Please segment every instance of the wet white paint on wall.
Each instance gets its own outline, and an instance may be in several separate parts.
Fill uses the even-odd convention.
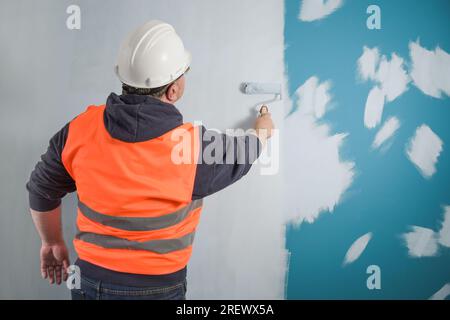
[[[364,45],[362,54],[357,61],[358,76],[364,81],[370,80],[374,83],[374,87],[370,91],[365,105],[364,122],[365,126],[370,129],[375,127],[381,122],[384,106],[386,102],[391,102],[406,92],[410,81],[424,93],[436,98],[441,98],[443,93],[450,95],[450,55],[446,52],[438,47],[434,51],[430,51],[420,46],[419,41],[409,43],[409,52],[411,61],[409,71],[406,70],[404,59],[399,56],[394,52],[389,60],[384,54],[381,58],[378,47],[370,48]]]
[[[319,79],[314,76],[309,78],[306,82],[297,89],[296,94],[298,99],[297,106],[295,110],[303,114],[309,114],[313,116],[318,119],[322,117],[325,113],[327,108],[331,100],[331,97],[329,92],[331,87],[331,81],[325,81],[319,84]]]
[[[407,146],[406,152],[409,159],[418,169],[425,178],[430,178],[436,171],[436,165],[439,156],[443,148],[443,141],[425,124],[418,127],[414,135]]]
[[[377,67],[379,62],[379,51],[377,47],[371,48],[364,46],[363,49],[363,53],[357,61],[358,69],[359,74],[362,80],[366,81],[371,80],[375,80],[376,72]]]
[[[445,206],[444,209],[445,210],[443,219],[441,224],[441,228],[439,232],[439,242],[442,246],[449,247],[450,249],[450,206]]]
[[[408,250],[408,254],[412,257],[416,258],[425,257],[430,257],[438,255],[440,247],[443,248],[450,248],[450,206],[443,206],[443,219],[441,223],[440,228],[437,232],[431,229],[418,226],[411,226],[411,231],[402,235],[402,237]]]
[[[438,251],[438,246],[436,237],[434,231],[428,228],[421,227],[417,226],[412,226],[412,231],[403,235],[406,245],[408,249],[408,254],[412,257],[426,257],[435,256]]]
[[[285,119],[284,136],[290,137],[289,142],[284,141],[283,164],[284,168],[298,168],[290,171],[285,177],[287,182],[285,192],[286,206],[285,210],[286,220],[298,225],[304,221],[310,223],[314,221],[322,211],[332,211],[351,184],[354,176],[355,163],[340,159],[340,148],[345,141],[346,133],[332,133],[328,125],[319,121],[331,104],[330,81],[321,82],[318,77],[312,76],[301,85],[296,92],[297,100],[295,108],[290,105],[290,110],[295,110]],[[294,147],[291,142],[295,142]]]
[[[385,96],[382,90],[378,86],[374,86],[371,90],[368,95],[365,107],[364,118],[364,123],[366,127],[370,129],[374,128],[381,122],[383,111],[385,100]]]
[[[377,133],[373,142],[372,147],[373,148],[375,149],[380,148],[381,145],[385,144],[388,140],[392,139],[395,134],[399,128],[400,126],[400,122],[396,117],[392,117],[385,121],[385,122],[382,127]]]
[[[344,266],[354,262],[355,261],[359,258],[366,248],[368,244],[372,237],[372,233],[370,232],[369,232],[360,237],[351,245],[346,254],[344,258],[343,265]]]
[[[196,4],[179,0],[179,11],[188,16],[186,23],[178,27],[192,30],[186,40],[193,48],[193,58],[192,75],[198,69],[197,77],[187,83],[187,96],[180,109],[189,110],[189,116],[194,119],[201,118],[206,126],[222,129],[253,125],[255,115],[254,106],[272,97],[265,95],[244,95],[239,90],[240,83],[248,81],[284,83],[284,39],[283,35],[284,19],[283,3],[277,0],[261,1],[244,1],[234,0],[221,2],[213,1],[200,1]],[[286,266],[285,236],[282,212],[283,185],[280,172],[273,175],[260,176],[260,165],[255,165],[240,182],[206,199],[199,228],[194,245],[194,252],[188,270],[188,298],[227,299],[283,299]],[[269,108],[277,127],[282,131],[284,114],[283,101],[270,103]],[[221,14],[204,15],[207,11]]]
[[[404,60],[393,52],[389,60],[384,54],[380,59],[378,48],[370,48],[363,46],[363,53],[360,57],[357,62],[359,76],[363,81],[371,80],[375,85],[369,92],[365,107],[364,120],[365,126],[370,129],[376,127],[381,121],[385,102],[391,102],[400,96],[407,90],[410,79],[404,67]]]
[[[412,65],[412,69],[410,73],[411,77],[414,82],[415,86],[419,88],[422,92],[436,98],[441,98],[445,94],[450,97],[450,54],[438,47],[433,52],[422,47],[418,41],[409,43],[410,54]]]
[[[450,283],[448,283],[443,286],[443,287],[430,297],[430,300],[445,300],[449,295],[450,297]]]
[[[375,128],[382,121],[384,105],[396,99],[408,90],[408,83],[412,81],[416,87],[426,94],[436,98],[441,98],[443,93],[449,95],[450,89],[450,55],[438,47],[434,51],[430,51],[420,46],[419,41],[409,43],[409,51],[411,62],[407,72],[404,60],[395,53],[391,54],[390,61],[384,54],[381,58],[378,47],[370,48],[364,45],[362,54],[357,61],[357,74],[362,81],[373,81],[374,87],[370,90],[365,104],[364,121],[365,126],[369,129]],[[409,159],[418,169],[425,178],[430,178],[436,171],[436,164],[443,147],[443,141],[434,133],[431,128],[424,124],[418,128],[408,144],[406,152]],[[396,117],[391,117],[384,124],[375,137],[372,148],[378,148],[399,130],[400,122]],[[383,149],[388,149],[388,145]]]
[[[383,55],[380,61],[376,75],[376,79],[385,95],[387,103],[393,101],[405,92],[408,88],[407,86],[410,80],[408,76],[404,67],[404,60],[397,55],[398,54],[393,53],[390,59]]]
[[[306,22],[318,20],[322,19],[326,17],[338,9],[343,4],[343,0],[303,0],[300,8],[299,19]]]

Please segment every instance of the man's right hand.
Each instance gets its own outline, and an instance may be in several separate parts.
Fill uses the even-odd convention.
[[[255,124],[255,126],[256,134],[263,144],[272,136],[272,130],[274,129],[274,125],[270,114],[266,105],[263,105],[260,110],[260,114],[257,118]]]
[[[45,244],[43,243],[40,251],[41,265],[41,274],[44,279],[48,279],[49,283],[52,284],[56,282],[59,285],[62,281],[66,281],[68,277],[68,269],[70,264],[69,260],[69,256],[67,248],[64,242],[53,244]]]

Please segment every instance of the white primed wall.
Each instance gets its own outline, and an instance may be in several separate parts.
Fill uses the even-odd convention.
[[[266,100],[267,96],[244,96],[238,89],[242,81],[284,82],[283,57],[283,0],[210,1],[206,0],[130,1],[31,1],[17,0],[0,2],[0,32],[2,57],[0,64],[1,123],[0,200],[2,205],[0,219],[0,299],[14,298],[67,299],[70,292],[63,286],[54,289],[39,277],[39,239],[29,216],[25,184],[34,165],[45,150],[51,136],[88,105],[103,103],[110,91],[119,92],[119,83],[115,77],[113,67],[121,39],[136,26],[150,19],[156,18],[172,23],[193,55],[192,69],[188,76],[185,96],[177,105],[188,121],[201,120],[205,126],[222,129],[248,126],[254,117],[253,111],[256,103]],[[188,269],[188,298],[231,299],[283,298],[285,269],[284,232],[282,220],[282,175],[262,176],[257,164],[244,179],[224,191],[207,198],[194,245],[194,253]],[[69,246],[75,230],[75,197],[73,193],[63,200],[64,232]],[[81,7],[81,30],[67,30],[66,25],[66,9],[71,3]],[[277,127],[281,126],[284,112],[282,102],[276,102],[271,108]],[[72,261],[76,258],[72,250]]]

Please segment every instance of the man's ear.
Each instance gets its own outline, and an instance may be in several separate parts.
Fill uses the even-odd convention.
[[[176,101],[178,98],[178,90],[179,90],[177,82],[176,81],[173,83],[167,88],[166,93],[166,98],[170,101]]]

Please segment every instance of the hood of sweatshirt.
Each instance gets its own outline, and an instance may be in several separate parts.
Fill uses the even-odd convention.
[[[107,130],[112,137],[126,142],[140,142],[156,138],[173,129],[183,124],[183,119],[181,114],[175,106],[171,104],[163,102],[156,98],[149,96],[131,94],[119,95],[111,93],[107,99],[104,115],[104,123]]]

